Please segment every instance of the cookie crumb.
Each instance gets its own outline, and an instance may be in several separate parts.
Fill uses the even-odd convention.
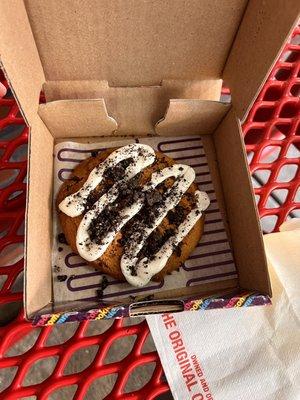
[[[106,276],[104,275],[103,274],[102,279],[100,283],[100,288],[96,290],[96,295],[98,299],[102,299],[104,291],[107,287],[109,283],[108,284],[108,280]]]
[[[60,233],[59,235],[58,233],[58,239],[59,243],[64,244],[68,244],[68,243],[67,241],[64,233]]]
[[[59,266],[55,265],[54,264],[53,268],[56,273],[60,272],[61,268]]]
[[[67,275],[57,275],[57,279],[59,282],[63,282],[66,281],[67,277]]]
[[[107,288],[108,284],[108,280],[106,276],[104,275],[103,275],[101,283],[101,289],[104,290]]]
[[[149,295],[141,299],[141,301],[150,301],[154,299],[154,295],[152,294]]]
[[[99,152],[98,150],[95,150],[91,151],[91,156],[93,157],[97,157],[97,156]]]

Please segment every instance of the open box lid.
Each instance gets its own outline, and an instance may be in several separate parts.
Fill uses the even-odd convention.
[[[246,5],[247,0],[207,1],[192,0],[188,1],[176,0],[150,1],[123,0],[111,1],[77,1],[67,2],[26,0],[25,5],[47,81],[69,80],[101,80],[108,81],[109,86],[121,87],[150,86],[160,85],[163,80],[183,80],[190,81],[208,79],[219,79]]]
[[[51,0],[14,0],[1,2],[0,7],[1,30],[0,35],[0,56],[24,112],[29,121],[33,118],[38,106],[38,93],[44,81],[63,80],[106,80],[110,86],[147,86],[160,85],[163,80],[197,81],[207,79],[216,80],[223,77],[232,90],[233,103],[241,119],[255,96],[290,30],[295,22],[299,5],[298,0],[289,0],[288,4],[272,0],[262,2],[241,0],[191,0],[187,1],[179,0],[143,1],[131,0],[65,1]]]
[[[147,71],[147,85],[158,84],[165,79],[171,81],[168,77],[153,75],[158,81],[150,81],[151,74],[161,72],[155,68],[159,54],[169,62],[161,68],[188,83],[210,78],[212,84],[221,77],[223,68],[227,81],[234,86],[234,104],[237,111],[242,110],[248,106],[271,65],[295,19],[295,6],[286,11],[284,4],[278,4],[274,1],[262,2],[250,1],[245,12],[245,2],[240,0],[228,0],[228,2],[206,1],[130,1],[57,1],[7,0],[0,3],[0,57],[22,109],[32,129],[30,152],[31,182],[43,182],[37,186],[41,189],[29,193],[31,208],[37,216],[39,221],[43,221],[43,208],[48,200],[44,194],[44,187],[50,188],[52,183],[52,170],[48,169],[45,173],[40,167],[41,159],[49,166],[52,161],[52,152],[45,153],[44,147],[52,148],[53,138],[40,119],[37,112],[38,108],[40,91],[44,82],[55,79],[74,79],[75,75],[56,76],[54,71],[61,56],[64,61],[64,69],[56,69],[56,73],[70,70],[81,79],[107,80],[109,85],[122,85],[122,69],[116,67],[113,72],[118,71],[118,80],[113,81],[110,75],[110,64],[102,65],[103,75],[91,76],[86,72],[99,73],[97,67],[102,55],[108,64],[111,59],[110,54],[117,51],[118,57],[114,56],[115,64],[121,58],[120,51],[125,60],[121,65],[128,67],[134,65],[135,69],[131,71],[134,78],[133,86],[146,84],[140,71]],[[125,13],[130,18],[134,17],[135,31],[127,30],[131,40],[136,40],[140,47],[134,49],[144,55],[143,64],[136,63],[131,46],[127,45],[120,32],[118,39],[124,46],[107,45],[105,38],[110,38],[121,21],[126,20]],[[152,27],[151,22],[156,26],[158,38],[167,37],[170,42],[168,46],[161,47],[161,42],[157,43],[158,51],[149,65],[147,57],[148,42],[152,40],[153,35],[146,30]],[[40,227],[31,222],[30,227],[31,243],[38,242],[45,249],[51,241],[50,229],[48,237],[42,237]],[[50,295],[50,287],[40,293],[39,281],[29,276],[28,280],[34,285],[34,290],[46,305]],[[177,29],[174,35],[163,35],[170,12],[165,4],[171,8],[172,24]],[[252,42],[247,34],[255,31],[257,16],[261,15],[259,29],[256,33],[256,42]],[[196,56],[196,69],[188,55],[201,52],[201,45],[203,50],[200,57]],[[180,21],[188,21],[190,17],[193,22],[196,31],[191,30],[188,24],[181,26]],[[268,42],[270,32],[276,26],[276,41]],[[258,47],[263,61],[251,63],[247,61],[256,59]],[[32,250],[27,256],[28,264],[37,255]],[[185,59],[177,58],[173,61],[179,47]],[[81,36],[73,36],[68,33],[70,29],[75,35],[79,29]],[[181,10],[175,14],[173,10],[174,4]],[[46,264],[47,255],[43,255],[46,260],[38,260],[42,264]],[[143,40],[135,37],[134,33],[138,32]],[[208,64],[206,58],[213,59],[212,64]],[[138,4],[139,15],[133,8]],[[104,44],[102,50],[97,47],[99,43]],[[126,78],[130,78],[129,70],[126,70]],[[99,10],[105,7],[106,12],[102,14]],[[127,56],[133,64],[127,65]],[[193,16],[197,11],[199,21]],[[210,46],[202,40],[205,36]],[[107,21],[104,26],[101,16]],[[54,42],[54,27],[57,35]],[[210,12],[211,6],[216,14]],[[189,9],[183,8],[188,3]],[[217,45],[220,40],[223,46]],[[201,32],[211,32],[208,35]],[[167,55],[163,55],[167,48]],[[100,26],[106,29],[101,31]],[[207,71],[212,71],[210,76]]]

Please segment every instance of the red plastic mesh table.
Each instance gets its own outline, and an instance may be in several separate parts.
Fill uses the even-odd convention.
[[[115,320],[104,333],[88,335],[89,322],[83,322],[75,326],[73,334],[62,344],[51,344],[52,327],[33,328],[24,320],[22,310],[18,307],[22,299],[20,284],[23,264],[24,216],[26,189],[26,147],[28,136],[28,130],[20,114],[14,98],[8,93],[0,102],[0,289],[0,315],[8,315],[7,310],[10,310],[10,320],[3,321],[0,330],[0,372],[9,367],[13,371],[11,381],[0,395],[0,399],[10,400],[35,396],[39,399],[45,399],[57,391],[70,385],[74,386],[74,399],[83,399],[95,380],[113,374],[118,374],[111,391],[105,398],[113,400],[138,399],[153,399],[164,393],[169,391],[158,356],[155,351],[145,352],[144,348],[149,332],[145,321],[128,326],[125,320]],[[298,26],[294,32],[256,101],[243,127],[248,158],[263,228],[265,232],[277,231],[282,222],[288,218],[300,215],[300,125],[299,121],[300,65],[300,30]],[[73,354],[94,345],[99,346],[94,359],[83,371],[66,374],[65,369]],[[38,363],[50,357],[56,357],[56,365],[45,381],[25,385],[26,374]],[[151,378],[143,387],[134,392],[126,393],[125,387],[134,370],[149,363],[155,364]],[[132,349],[123,359],[109,363],[104,362],[106,355],[118,339],[134,335],[136,338]],[[34,331],[35,337],[28,349],[22,354],[11,353],[11,348]],[[0,82],[8,86],[4,76],[0,74]],[[61,395],[57,398],[72,398]]]

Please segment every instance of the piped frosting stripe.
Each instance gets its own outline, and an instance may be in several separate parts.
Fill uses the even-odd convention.
[[[112,168],[122,161],[131,158],[133,159],[134,163],[133,165],[128,167],[126,175],[123,181],[128,181],[145,168],[152,164],[155,160],[155,152],[150,146],[141,144],[130,144],[116,150],[109,155],[105,160],[92,170],[87,180],[84,184],[78,191],[71,195],[66,197],[59,205],[59,209],[67,215],[73,217],[81,215],[85,209],[85,205],[89,195],[103,180],[105,171],[109,168]],[[111,202],[118,196],[117,186],[121,183],[119,182],[112,187],[107,195],[106,203]]]

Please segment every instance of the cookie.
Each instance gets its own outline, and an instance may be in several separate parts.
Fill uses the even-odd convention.
[[[200,192],[194,182],[195,172],[191,167],[181,164],[176,164],[173,159],[160,152],[156,152],[149,146],[135,143],[116,149],[109,149],[82,161],[73,171],[69,179],[62,184],[56,201],[59,220],[67,241],[72,249],[87,261],[89,265],[121,281],[126,281],[135,286],[145,286],[150,280],[161,281],[165,275],[179,269],[198,243],[203,232],[204,218],[203,212],[210,204],[206,192]]]

